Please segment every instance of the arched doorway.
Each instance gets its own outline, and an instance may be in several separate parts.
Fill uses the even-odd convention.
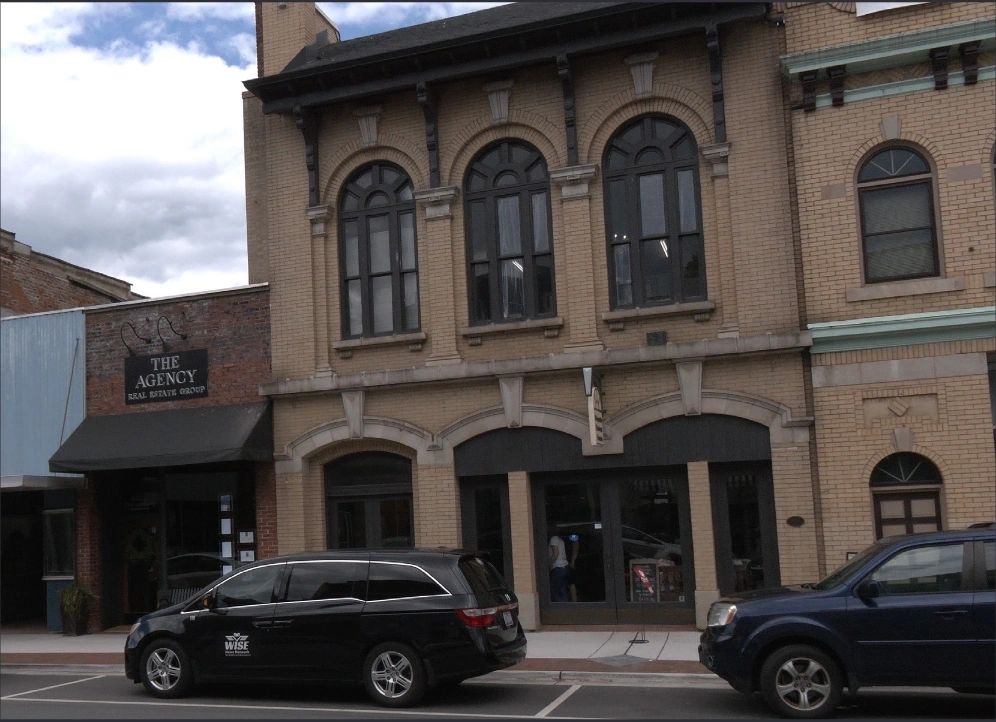
[[[883,458],[873,469],[869,482],[873,493],[873,504],[876,538],[941,530],[942,524],[940,500],[941,474],[936,465],[924,456],[910,452],[898,452]]]
[[[327,545],[329,549],[350,548],[414,547],[411,460],[398,455],[384,452],[364,452],[338,458],[324,467],[327,523]]]

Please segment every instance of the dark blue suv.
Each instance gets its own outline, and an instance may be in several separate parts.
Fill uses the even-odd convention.
[[[887,538],[876,542],[817,584],[760,590],[720,599],[711,606],[699,649],[700,662],[747,695],[759,690],[773,710],[787,717],[814,718],[833,714],[845,686],[853,693],[863,686],[888,685],[947,686],[963,692],[992,693],[996,684],[996,527],[990,524],[980,528]]]

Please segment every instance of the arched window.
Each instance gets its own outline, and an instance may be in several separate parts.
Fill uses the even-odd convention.
[[[418,330],[420,325],[415,227],[415,209],[412,182],[400,167],[384,162],[374,162],[356,171],[346,183],[340,202],[340,261],[342,285],[342,325],[344,337],[376,336]]]
[[[503,140],[484,149],[472,161],[465,180],[465,200],[470,318],[472,325],[553,316],[556,312],[548,170],[543,156],[531,145],[518,140]]]
[[[933,202],[932,173],[927,161],[917,152],[905,146],[893,146],[877,152],[862,165],[858,175],[858,188],[865,280],[869,283],[940,275]]]
[[[326,500],[328,548],[410,547],[414,546],[412,503],[412,480],[411,461],[405,457],[385,452],[367,452],[345,456],[324,466]]]
[[[873,492],[876,538],[889,536],[941,530],[941,518],[939,488],[942,482],[940,471],[929,459],[911,452],[900,452],[888,456],[878,463],[871,473],[870,484]]]
[[[640,307],[706,299],[706,281],[700,203],[697,145],[691,131],[677,120],[649,114],[636,119],[621,128],[609,141],[603,160],[606,228],[608,245],[611,303],[613,308]]]

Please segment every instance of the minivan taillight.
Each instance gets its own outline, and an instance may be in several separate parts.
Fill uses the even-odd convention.
[[[457,617],[468,627],[482,628],[492,626],[496,620],[498,609],[491,606],[491,608],[475,608],[459,609],[455,610]]]

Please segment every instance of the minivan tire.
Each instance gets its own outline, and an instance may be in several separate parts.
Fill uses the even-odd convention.
[[[427,682],[425,668],[418,654],[408,645],[398,642],[386,642],[373,647],[366,656],[363,668],[364,685],[370,698],[377,703],[387,707],[407,707],[417,704],[425,694]]]
[[[806,645],[791,645],[777,649],[766,658],[761,668],[759,680],[762,693],[768,705],[781,716],[799,719],[813,719],[832,715],[840,700],[842,691],[842,674],[836,663],[829,655],[817,648]]]
[[[167,638],[154,639],[147,645],[140,659],[139,672],[140,678],[147,691],[158,698],[176,698],[184,696],[190,691],[193,681],[192,665],[187,654],[178,642]]]

